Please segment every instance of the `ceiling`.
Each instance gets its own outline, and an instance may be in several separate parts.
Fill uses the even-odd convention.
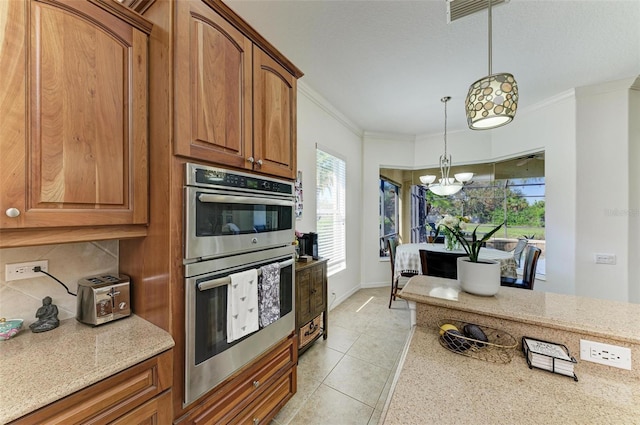
[[[488,74],[488,20],[485,10],[447,24],[445,0],[404,1],[400,0],[323,0],[223,0],[306,74],[300,80],[319,94],[363,131],[414,135],[441,134],[444,126],[444,109],[440,100],[444,95],[453,96],[448,106],[448,130],[467,129],[463,101],[470,84]],[[519,114],[526,113],[527,108],[573,88],[626,78],[638,77],[640,73],[640,0],[601,1],[597,0],[575,1],[513,0],[493,8],[493,72],[511,72],[519,85]]]

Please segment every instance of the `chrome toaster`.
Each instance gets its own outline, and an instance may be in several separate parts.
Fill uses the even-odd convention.
[[[130,301],[130,280],[129,276],[122,274],[113,275],[111,274],[102,274],[100,275],[90,276],[83,278],[78,281],[77,299],[77,312],[76,319],[83,323],[95,326],[129,316],[131,314]]]

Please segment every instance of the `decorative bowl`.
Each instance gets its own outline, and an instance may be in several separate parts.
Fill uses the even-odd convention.
[[[21,330],[23,323],[23,319],[13,319],[7,320],[4,318],[0,318],[0,340],[7,340],[14,336]]]

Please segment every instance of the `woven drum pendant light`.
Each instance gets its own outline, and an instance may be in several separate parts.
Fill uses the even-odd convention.
[[[482,130],[496,128],[507,124],[513,120],[517,110],[518,92],[517,83],[513,75],[509,73],[492,74],[492,15],[491,0],[488,0],[488,33],[489,42],[488,67],[489,71],[488,76],[482,78],[471,84],[465,102],[466,114],[469,128],[475,130]]]

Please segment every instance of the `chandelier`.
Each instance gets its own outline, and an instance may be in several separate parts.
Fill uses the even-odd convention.
[[[470,181],[474,173],[456,173],[453,178],[449,178],[451,163],[451,155],[447,155],[447,103],[452,97],[446,96],[441,99],[445,106],[444,143],[444,154],[440,156],[439,161],[440,165],[441,177],[438,181],[438,183],[434,183],[437,176],[433,175],[424,175],[419,177],[422,184],[426,186],[430,190],[437,195],[442,196],[447,196],[452,195],[458,192],[462,189],[464,183]]]
[[[482,130],[496,128],[507,124],[512,121],[516,113],[518,98],[518,92],[517,83],[513,75],[509,73],[492,74],[492,15],[491,0],[488,0],[488,76],[482,78],[471,84],[466,98],[465,105],[468,127],[473,130]]]

